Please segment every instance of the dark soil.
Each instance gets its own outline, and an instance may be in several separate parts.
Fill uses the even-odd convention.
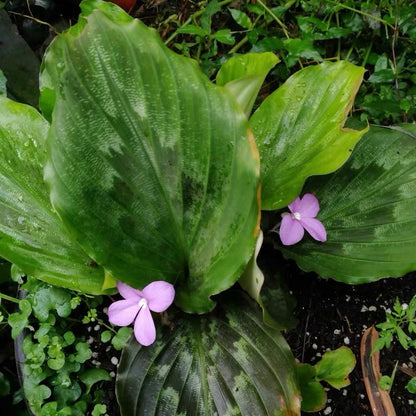
[[[416,273],[400,278],[383,279],[369,284],[353,286],[331,280],[322,279],[311,273],[304,273],[298,270],[294,264],[289,264],[290,272],[286,282],[297,301],[296,315],[299,320],[298,326],[287,334],[287,339],[298,361],[312,364],[316,363],[327,350],[333,350],[345,345],[351,348],[357,359],[356,367],[350,376],[351,385],[341,390],[329,388],[327,406],[316,415],[323,416],[371,416],[372,412],[363,381],[360,362],[360,344],[363,333],[370,326],[385,321],[385,309],[393,307],[396,297],[403,303],[408,303],[415,294]],[[407,416],[416,415],[416,410],[413,404],[416,400],[415,396],[408,392],[405,387],[410,378],[404,371],[411,372],[416,362],[414,350],[404,350],[398,342],[394,342],[389,350],[382,350],[380,354],[380,365],[382,373],[390,376],[397,361],[398,368],[391,391],[391,397],[397,416]]]

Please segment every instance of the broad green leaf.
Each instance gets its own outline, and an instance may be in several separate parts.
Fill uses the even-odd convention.
[[[92,293],[101,293],[104,280],[103,269],[92,264],[90,259],[68,232],[51,206],[47,188],[43,181],[43,174],[42,170],[46,156],[45,145],[48,124],[35,109],[0,96],[0,256],[15,264],[26,273],[52,284]]]
[[[349,348],[343,346],[335,350],[326,352],[320,361],[315,365],[317,378],[328,382],[333,387],[339,389],[347,386],[350,384],[349,375],[356,365],[356,360],[354,354]]]
[[[28,298],[31,302],[34,315],[39,321],[44,322],[48,319],[50,311],[56,311],[59,316],[65,318],[69,316],[71,312],[71,296],[70,292],[62,288],[56,287],[44,287],[38,289],[33,293],[29,293]]]
[[[385,277],[398,277],[416,269],[415,251],[416,241],[416,126],[408,125],[400,127],[372,127],[357,146],[351,158],[339,171],[326,177],[316,178],[308,182],[305,191],[315,193],[320,202],[321,209],[317,218],[325,225],[328,236],[327,243],[318,243],[307,237],[295,246],[287,247],[279,247],[287,257],[293,258],[302,269],[316,272],[323,277],[330,277],[350,284],[365,283]]]
[[[297,384],[295,362],[288,346],[279,331],[269,328],[262,322],[261,313],[252,302],[244,299],[241,292],[235,291],[219,299],[217,308],[210,315],[196,316],[179,313],[171,317],[172,325],[159,328],[156,342],[151,347],[141,347],[132,336],[123,351],[119,365],[116,392],[122,416],[150,415],[207,415],[257,415],[268,416],[300,415],[300,398]]]
[[[276,55],[270,52],[263,53],[249,53],[242,55],[235,55],[228,60],[224,64],[220,69],[217,75],[216,80],[217,85],[225,86],[228,90],[235,98],[248,117],[251,113],[255,100],[268,73],[279,61]]]
[[[327,400],[327,395],[325,390],[321,383],[316,379],[316,371],[315,367],[309,364],[302,364],[297,365],[297,374],[299,382],[302,398],[301,407],[302,411],[307,412],[316,412],[324,408]]]
[[[305,181],[309,176],[327,174],[339,168],[347,159],[365,130],[358,131],[343,127],[354,98],[362,79],[364,69],[342,61],[335,63],[324,63],[306,68],[296,73],[262,103],[250,119],[250,124],[259,149],[261,161],[262,209],[269,210],[281,208],[289,204],[299,195]]]
[[[226,289],[236,282],[251,256],[259,230],[258,155],[243,112],[224,88],[213,85],[193,62],[168,50],[155,32],[122,12],[122,18],[117,17],[108,2],[93,1],[84,2],[84,7],[93,5],[70,32],[56,38],[45,57],[42,79],[45,108],[48,114],[53,109],[51,130],[48,139],[50,158],[45,170],[45,177],[51,189],[51,199],[55,208],[88,253],[114,277],[132,286],[140,288],[155,279],[176,283],[176,303],[189,312],[206,312],[215,305],[210,296]]]

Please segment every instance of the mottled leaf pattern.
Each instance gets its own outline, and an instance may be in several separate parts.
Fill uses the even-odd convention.
[[[174,317],[170,327],[159,328],[156,343],[149,347],[141,347],[132,337],[126,346],[121,357],[116,388],[122,416],[157,415],[217,416],[234,415],[252,416],[256,415],[269,416],[300,415],[300,398],[295,373],[295,362],[288,346],[279,331],[267,327],[262,321],[260,312],[252,301],[245,300],[241,292],[235,291],[222,298],[214,312],[203,316],[194,316],[179,314]]]
[[[175,302],[189,312],[205,312],[215,306],[210,296],[229,288],[238,278],[251,256],[259,229],[258,177],[259,173],[258,153],[242,110],[224,88],[213,85],[192,61],[176,54],[166,48],[156,33],[108,2],[92,1],[83,3],[84,13],[78,25],[56,39],[46,54],[42,76],[42,108],[53,118],[48,140],[50,155],[45,174],[54,207],[88,253],[114,277],[138,289],[155,280],[164,280],[176,284],[177,294]]]
[[[372,127],[357,146],[350,160],[335,174],[320,178],[315,178],[307,183],[306,191],[315,193],[321,203],[321,210],[318,216],[325,226],[328,234],[328,240],[324,243],[315,242],[308,238],[293,247],[279,247],[285,255],[294,259],[302,269],[315,271],[324,277],[330,277],[351,284],[369,282],[384,277],[397,277],[416,269],[415,248],[416,244],[416,128],[413,124],[400,127]]]

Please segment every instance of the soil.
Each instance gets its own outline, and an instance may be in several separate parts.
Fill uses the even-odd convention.
[[[360,343],[364,331],[373,325],[385,321],[385,310],[393,307],[396,297],[403,303],[408,303],[415,293],[415,284],[416,274],[412,273],[401,278],[390,278],[367,284],[353,286],[331,280],[322,279],[312,273],[303,273],[291,262],[287,267],[292,271],[286,275],[286,283],[298,302],[295,313],[299,321],[298,326],[287,333],[286,338],[295,356],[299,361],[312,364],[316,363],[327,350],[333,350],[345,345],[350,348],[356,356],[357,364],[350,376],[351,385],[340,390],[329,387],[327,404],[324,409],[315,415],[321,416],[371,416],[372,412],[363,382],[360,361]],[[383,375],[391,375],[396,363],[398,363],[397,371],[390,394],[397,416],[407,416],[416,415],[416,397],[404,388],[411,377],[404,372],[411,372],[416,362],[414,350],[406,350],[397,342],[393,342],[391,348],[380,352],[380,367]]]

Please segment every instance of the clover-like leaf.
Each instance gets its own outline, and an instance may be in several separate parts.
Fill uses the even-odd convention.
[[[119,366],[116,390],[122,416],[149,415],[173,415],[204,416],[233,414],[244,415],[300,415],[300,399],[296,377],[295,362],[289,348],[280,332],[263,324],[260,311],[251,300],[245,299],[242,292],[235,291],[221,297],[213,313],[202,316],[194,316],[182,313],[174,314],[171,326],[165,326],[159,331],[157,341],[149,347],[141,347],[132,337],[123,351]]]
[[[70,305],[71,295],[67,290],[57,287],[50,287],[46,286],[38,288],[34,293],[29,294],[28,298],[31,300],[34,316],[42,322],[46,321],[48,319],[50,311],[56,311],[59,317],[68,317],[72,310]]]
[[[306,191],[316,194],[321,204],[319,218],[325,226],[328,234],[327,242],[321,243],[306,239],[295,246],[287,247],[279,246],[285,256],[293,258],[302,269],[316,272],[323,277],[331,277],[337,280],[352,284],[369,282],[384,277],[398,277],[416,269],[414,248],[416,244],[416,128],[413,124],[400,127],[372,127],[359,143],[349,161],[338,171],[332,175],[307,181]]]
[[[78,24],[54,40],[45,57],[42,75],[42,107],[52,122],[48,141],[50,158],[44,173],[51,190],[51,199],[54,206],[88,254],[120,281],[140,289],[151,281],[164,280],[175,284],[177,291],[175,302],[187,311],[204,312],[215,306],[210,296],[226,289],[236,282],[251,256],[259,229],[258,176],[259,167],[258,154],[245,116],[235,101],[224,88],[212,84],[193,62],[170,51],[156,33],[108,2],[92,0],[82,3],[83,13]]]
[[[29,317],[32,311],[32,307],[30,302],[26,299],[19,300],[19,307],[20,311],[10,314],[8,318],[8,324],[11,326],[12,330],[11,334],[13,339],[16,339],[18,335],[22,332],[24,328],[28,326],[29,322]]]
[[[43,180],[43,169],[46,155],[45,142],[49,124],[35,109],[0,96],[0,255],[16,265],[25,273],[54,284],[91,293],[102,293],[105,279],[103,269],[95,265],[69,233],[50,204],[48,190]]]
[[[343,127],[363,76],[364,69],[345,62],[341,61],[336,63],[327,62],[306,68],[294,74],[277,90],[264,101],[251,117],[250,124],[259,149],[261,161],[262,209],[271,210],[284,207],[298,197],[305,181],[309,176],[327,174],[339,168],[347,159],[365,130],[359,131]]]
[[[98,382],[103,381],[110,381],[111,377],[109,373],[105,370],[101,368],[92,368],[84,371],[79,377],[81,381],[85,384],[86,388],[87,395],[90,391],[92,386]]]

